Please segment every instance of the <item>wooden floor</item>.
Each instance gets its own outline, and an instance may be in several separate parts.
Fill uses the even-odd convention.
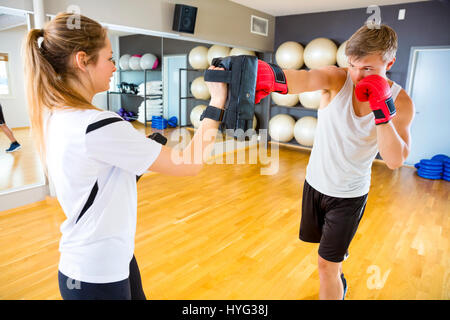
[[[317,244],[305,243],[298,240],[302,189],[309,152],[281,147],[280,152],[280,167],[277,175],[260,175],[261,165],[207,165],[197,177],[176,178],[157,174],[146,175],[138,182],[138,219],[135,254],[140,268],[145,292],[149,299],[317,299],[319,284],[317,265]],[[450,184],[442,180],[436,181],[423,179],[415,175],[415,169],[405,167],[392,172],[381,163],[374,163],[371,189],[365,214],[349,250],[351,255],[344,264],[344,270],[349,286],[347,299],[450,299],[450,209]],[[0,299],[60,299],[57,281],[59,227],[65,217],[58,204],[52,201],[45,201],[0,213]]]
[[[36,184],[45,184],[45,179],[41,164],[32,139],[29,128],[24,128],[12,129],[15,137],[22,147],[20,150],[12,153],[6,153],[5,150],[9,148],[11,142],[1,130],[0,132],[0,193],[12,189],[20,188],[26,186]]]

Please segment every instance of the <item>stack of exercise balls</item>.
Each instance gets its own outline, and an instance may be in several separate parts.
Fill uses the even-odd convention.
[[[194,128],[198,128],[200,126],[201,122],[200,118],[202,114],[207,107],[206,105],[197,105],[191,110],[190,117],[191,124],[192,124]]]
[[[202,76],[195,78],[191,85],[190,89],[192,94],[196,99],[205,100],[209,100],[211,96],[210,97],[210,93],[203,76]]]
[[[222,57],[242,55],[249,55],[256,56],[255,52],[253,51],[241,48],[230,48],[225,46],[217,45],[213,45],[209,48],[202,46],[197,46],[192,49],[189,53],[188,58],[189,63],[193,69],[201,70],[206,69],[211,65],[213,59],[218,57]]]
[[[293,107],[297,105],[299,101],[299,97],[298,94],[280,94],[272,91],[271,96],[272,100],[276,105],[281,106]]]
[[[304,65],[309,69],[315,69],[338,64],[339,67],[348,67],[348,61],[345,52],[346,41],[338,47],[332,40],[322,37],[311,40],[304,48],[300,43],[293,41],[288,41],[281,44],[277,49],[275,56],[275,63],[279,65],[282,69],[287,69],[296,70],[301,69]],[[288,142],[294,139],[301,145],[311,147],[314,142],[315,133],[317,125],[317,118],[312,116],[302,116],[296,121],[291,115],[285,114],[277,114],[270,119],[269,124],[269,134],[273,140],[281,142]],[[304,92],[297,95],[293,94],[282,95],[277,93],[271,93],[272,100],[275,105],[289,107],[294,107],[300,103],[304,108],[311,109],[317,109],[319,108],[323,90],[315,90],[317,91]]]
[[[283,142],[289,142],[294,138],[301,145],[310,147],[313,145],[317,123],[317,118],[310,116],[301,117],[296,121],[291,115],[285,114],[277,114],[270,119],[269,124],[269,134],[272,139],[276,141]]]
[[[314,142],[314,140],[317,124],[317,118],[310,116],[305,116],[298,119],[294,127],[294,137],[297,142],[301,145],[312,147]]]
[[[208,64],[211,65],[212,65],[212,61],[214,58],[225,57],[229,56],[231,50],[229,47],[218,45],[212,45],[208,50],[207,56]]]
[[[304,51],[304,61],[306,66],[310,69],[314,69],[336,64],[337,47],[335,43],[329,39],[325,38],[316,38],[308,43]]]
[[[209,66],[207,55],[208,55],[208,48],[204,46],[197,46],[192,49],[191,50],[188,57],[189,63],[190,64],[192,68],[201,70],[203,69],[207,69]]]
[[[306,108],[311,109],[318,109],[320,105],[320,102],[322,94],[322,90],[315,90],[317,91],[305,92],[301,93],[298,95],[300,103]]]
[[[143,55],[136,54],[134,55],[126,54],[122,55],[119,59],[119,66],[121,70],[154,70],[158,67],[159,63],[158,57],[151,53],[147,53]]]

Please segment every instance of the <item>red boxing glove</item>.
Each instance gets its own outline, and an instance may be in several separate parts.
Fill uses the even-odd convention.
[[[277,92],[283,94],[287,94],[288,90],[285,74],[280,67],[274,64],[267,63],[261,60],[258,60],[258,67],[256,84],[255,103],[256,104],[260,102],[260,100],[268,95],[272,92]]]
[[[383,77],[376,75],[370,75],[359,81],[355,88],[355,94],[358,100],[363,102],[368,100],[375,117],[375,121],[376,125],[389,122],[395,115],[396,111],[389,84]]]

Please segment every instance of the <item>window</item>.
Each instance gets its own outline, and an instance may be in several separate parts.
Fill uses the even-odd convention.
[[[8,55],[7,53],[0,53],[0,96],[9,95],[11,93],[9,80]]]

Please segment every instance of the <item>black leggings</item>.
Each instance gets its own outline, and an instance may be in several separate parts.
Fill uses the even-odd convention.
[[[129,278],[121,281],[109,283],[90,283],[77,281],[66,276],[60,272],[58,272],[59,287],[61,295],[64,300],[146,300],[146,297],[142,287],[140,272],[134,255],[130,263],[130,271]]]

